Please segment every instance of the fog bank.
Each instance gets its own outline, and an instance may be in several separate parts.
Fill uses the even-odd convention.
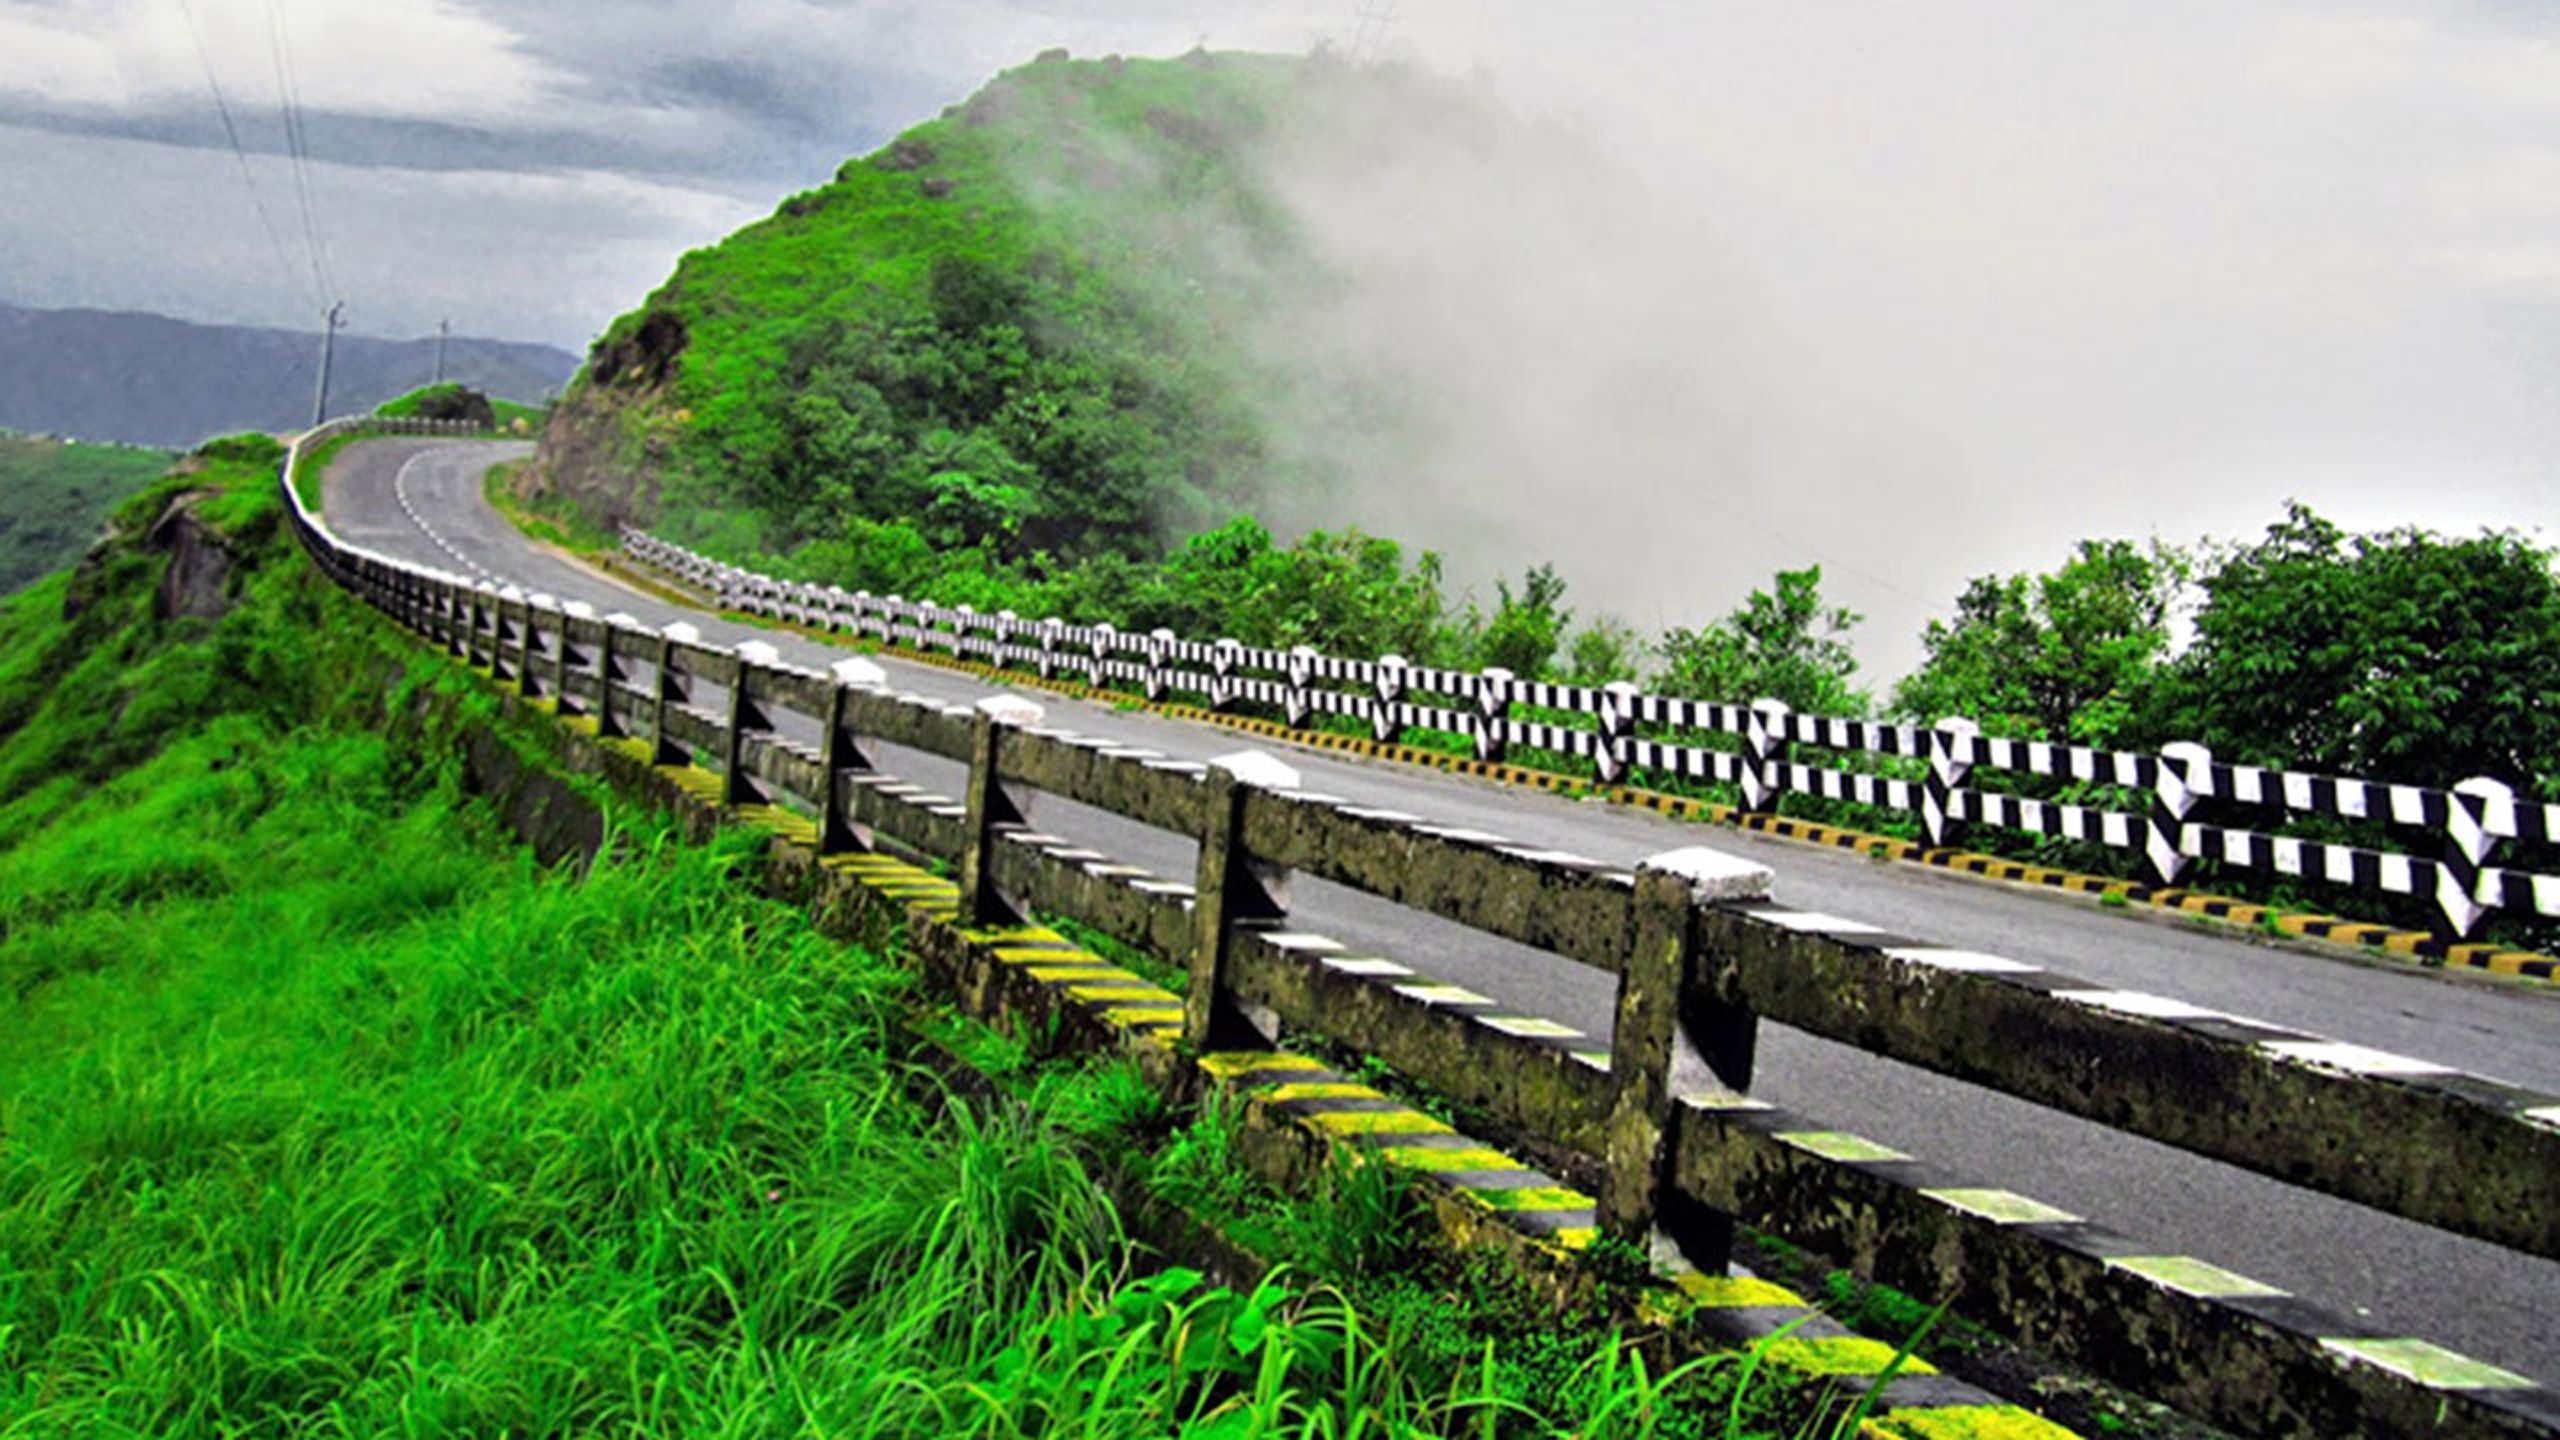
[[[1286,445],[1339,464],[1350,484],[1312,506],[1270,497],[1284,519],[1362,524],[1446,551],[1461,580],[1556,561],[1581,609],[1612,608],[1647,630],[1711,618],[1782,566],[1822,562],[1828,590],[1869,615],[1860,646],[1877,684],[1917,661],[1919,628],[1976,572],[2049,567],[2082,535],[2253,536],[2294,496],[2351,525],[2538,526],[2551,516],[2560,419],[2560,25],[2525,7],[2144,4],[2068,6],[1637,6],[1595,16],[1520,5],[1406,5],[1386,54],[1464,81],[1455,107],[1442,86],[1366,87],[1356,104],[1332,98],[1271,157],[1266,178],[1337,285],[1269,319],[1262,353],[1402,418],[1393,425],[1347,423],[1314,386],[1273,389],[1270,419]]]

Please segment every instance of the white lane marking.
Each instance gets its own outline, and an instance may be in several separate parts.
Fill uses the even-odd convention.
[[[431,542],[457,562],[484,578],[494,582],[499,578],[496,574],[464,554],[426,521],[409,497],[406,482],[410,468],[416,463],[440,452],[431,449],[411,457],[395,471],[393,483],[394,498],[411,522]]]

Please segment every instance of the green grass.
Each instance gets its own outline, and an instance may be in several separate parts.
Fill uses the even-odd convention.
[[[158,477],[173,458],[166,452],[141,448],[39,439],[0,432],[0,593],[18,590],[47,573],[75,561],[96,538],[113,506]]]
[[[0,1436],[467,1435],[1805,1435],[1835,1425],[1792,1388],[1749,1384],[1738,1356],[1657,1375],[1615,1338],[1573,1332],[1495,1277],[1415,1249],[1406,1202],[1379,1171],[1340,1171],[1303,1198],[1203,1188],[1233,1160],[1223,1117],[1175,1116],[1127,1067],[1033,1068],[1020,1041],[975,1042],[989,1068],[1024,1079],[1029,1101],[960,1099],[913,1061],[907,1019],[927,1005],[895,958],[844,947],[737,883],[751,840],[686,846],[653,817],[616,811],[616,843],[587,871],[540,868],[457,782],[453,726],[497,724],[490,696],[326,587],[289,555],[266,442],[236,441],[126,504],[120,528],[190,488],[245,566],[219,619],[158,620],[148,601],[163,561],[127,544],[0,605]],[[1129,1238],[1096,1173],[1165,1143],[1147,1173],[1310,1267],[1240,1294],[1159,1265]]]
[[[525,534],[546,544],[588,555],[619,556],[619,537],[575,507],[548,496],[524,496],[516,483],[530,462],[521,460],[491,465],[483,474],[483,493],[490,505]]]

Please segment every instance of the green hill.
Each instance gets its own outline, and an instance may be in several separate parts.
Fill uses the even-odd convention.
[[[112,507],[156,478],[173,458],[163,451],[0,434],[0,593],[18,590],[40,576],[72,562],[96,538]]]
[[[1213,342],[1223,315],[1257,296],[1199,286],[1186,238],[1237,233],[1275,251],[1287,245],[1236,161],[1309,76],[1301,61],[1203,55],[1182,61],[1040,62],[1008,73],[943,118],[921,125],[714,247],[687,255],[667,284],[599,339],[538,462],[546,478],[731,545],[777,550],[831,535],[848,515],[917,518],[935,544],[977,543],[1007,554],[1142,551],[1155,536],[1217,518],[1211,495],[1239,493],[1261,457],[1255,432],[1235,399],[1238,358]]]
[[[1440,594],[1437,562],[1373,537],[1321,534],[1284,549],[1252,518],[1258,497],[1321,495],[1337,478],[1270,433],[1273,394],[1289,392],[1292,412],[1347,426],[1392,423],[1392,406],[1360,392],[1356,377],[1302,373],[1259,353],[1250,337],[1326,283],[1269,187],[1268,160],[1309,117],[1358,106],[1434,114],[1452,125],[1518,125],[1467,90],[1402,70],[1296,58],[1197,53],[1174,60],[1071,60],[1053,54],[1012,72],[715,246],[689,254],[647,303],[610,326],[548,424],[530,483],[535,494],[570,499],[601,523],[633,519],[712,552],[812,579],[1002,608],[1458,662],[1469,657],[1481,618],[1451,611]]]

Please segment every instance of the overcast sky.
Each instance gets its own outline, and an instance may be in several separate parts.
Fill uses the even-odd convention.
[[[2251,533],[2296,495],[2353,524],[2547,525],[2560,491],[2560,7],[2545,0],[1827,4],[1693,0],[1563,6],[1502,0],[904,5],[806,0],[502,3],[491,0],[0,0],[0,301],[142,308],[218,320],[299,326],[342,295],[360,332],[416,335],[435,326],[580,347],[675,262],[1049,44],[1086,54],[1357,44],[1488,81],[1512,106],[1600,136],[1660,193],[1665,219],[1735,319],[1696,380],[1718,391],[1701,415],[1765,417],[1716,458],[1731,475],[1691,495],[1671,475],[1579,509],[1566,527],[1538,497],[1596,477],[1524,472],[1449,526],[1482,570],[1559,557],[1583,594],[1646,626],[1702,620],[1777,565],[1819,558],[1886,637],[1871,658],[1889,675],[1913,658],[1908,635],[1978,570],[2049,566],[2078,535]],[[299,91],[315,264],[280,115],[281,75]],[[218,85],[248,159],[235,159],[212,95]]]

